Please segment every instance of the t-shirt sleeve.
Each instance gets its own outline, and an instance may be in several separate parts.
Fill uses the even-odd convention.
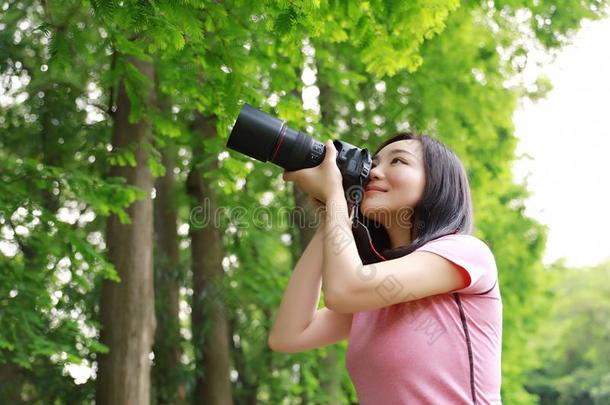
[[[496,282],[497,278],[497,268],[494,255],[488,245],[483,241],[472,235],[458,234],[452,234],[430,241],[414,251],[427,251],[440,255],[455,264],[458,271],[460,271],[466,282],[466,287],[452,291],[467,294],[478,294],[490,290]]]

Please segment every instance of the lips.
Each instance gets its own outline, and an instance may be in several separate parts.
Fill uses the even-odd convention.
[[[374,191],[381,192],[385,192],[388,191],[380,187],[372,185],[369,185],[365,187],[365,192]]]

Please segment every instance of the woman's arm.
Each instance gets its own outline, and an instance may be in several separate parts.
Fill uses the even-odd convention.
[[[449,259],[445,258],[449,252],[454,251],[465,257],[491,257],[484,252],[490,250],[485,244],[476,238],[461,236],[462,240],[457,246],[445,248],[443,252],[436,253],[425,251],[416,251],[401,257],[376,263],[365,265],[361,261],[351,229],[347,203],[343,194],[337,192],[326,199],[327,210],[325,226],[327,230],[324,240],[322,274],[326,306],[336,312],[345,313],[361,312],[385,307],[426,297],[455,291],[467,287],[469,283],[462,275],[466,270]]]
[[[349,337],[352,320],[352,314],[342,314],[327,308],[317,309],[319,302],[322,280],[322,265],[324,229],[324,211],[316,211],[322,215],[320,225],[298,262],[290,279],[284,294],[268,339],[268,346],[275,351],[288,353],[299,352],[329,345],[343,340]],[[314,202],[318,209],[324,206],[318,202]]]

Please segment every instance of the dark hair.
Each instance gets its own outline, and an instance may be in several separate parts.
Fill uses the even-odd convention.
[[[411,241],[409,245],[391,248],[389,237],[384,227],[376,221],[364,217],[360,211],[360,206],[357,212],[358,218],[368,229],[374,247],[387,259],[405,256],[430,241],[449,234],[472,234],[474,229],[473,207],[467,173],[461,161],[451,149],[439,141],[427,135],[408,132],[395,135],[385,141],[378,147],[373,156],[386,146],[394,142],[402,140],[419,140],[422,145],[422,153],[425,172],[425,186],[422,197],[415,207],[411,219]]]

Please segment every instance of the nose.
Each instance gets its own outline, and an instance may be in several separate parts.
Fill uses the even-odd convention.
[[[371,180],[374,179],[382,179],[384,176],[382,171],[379,166],[380,165],[376,165],[371,168],[369,172],[369,177]]]

